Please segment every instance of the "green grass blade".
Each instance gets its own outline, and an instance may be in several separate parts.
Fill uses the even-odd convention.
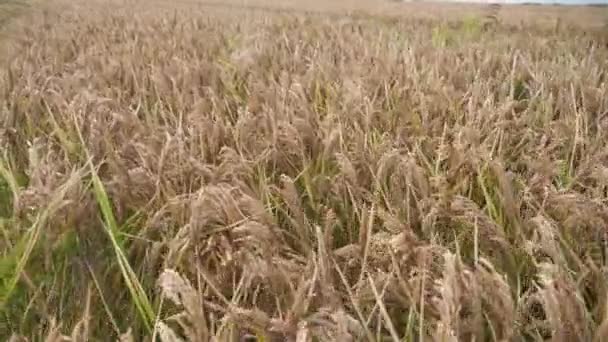
[[[102,182],[92,164],[90,163],[92,175],[93,192],[102,214],[104,221],[104,226],[112,244],[121,273],[131,295],[132,300],[135,305],[146,328],[150,332],[152,332],[156,316],[153,308],[136,274],[133,270],[124,252],[124,248],[119,236],[120,231],[114,215],[111,204]]]

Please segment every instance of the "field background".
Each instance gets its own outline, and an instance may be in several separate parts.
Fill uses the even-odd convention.
[[[317,0],[306,1],[288,0],[284,1],[272,0],[236,0],[214,1],[180,0],[174,4],[189,5],[196,4],[202,8],[214,6],[219,7],[230,7],[236,9],[246,10],[251,8],[290,11],[305,11],[315,13],[334,13],[341,14],[362,11],[368,14],[396,16],[404,18],[411,17],[450,20],[459,20],[466,16],[486,14],[493,5],[485,4],[471,4],[443,2],[427,2],[423,1],[413,2],[354,0],[340,0],[328,2]],[[501,21],[509,24],[534,23],[553,23],[558,19],[578,26],[603,27],[606,23],[608,11],[604,6],[576,6],[532,5],[501,5],[501,10],[496,14]]]
[[[598,341],[608,340],[608,9],[603,7],[511,6],[356,1],[255,1],[137,0],[77,1],[55,0],[44,2],[1,2],[0,137],[0,340],[19,341]]]

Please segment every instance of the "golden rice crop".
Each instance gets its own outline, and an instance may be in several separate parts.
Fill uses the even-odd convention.
[[[349,341],[602,341],[608,338],[608,233],[608,37],[600,26],[528,21],[514,24],[490,11],[451,19],[357,11],[309,11],[296,7],[250,6],[188,2],[105,1],[100,3],[61,2],[35,9],[14,23],[0,79],[0,336],[3,340],[88,341]]]

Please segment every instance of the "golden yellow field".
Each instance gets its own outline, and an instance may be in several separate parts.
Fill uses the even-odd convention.
[[[197,1],[125,0],[51,0],[31,5],[3,24],[0,88],[0,339],[12,341],[521,341],[608,341],[608,9],[598,7],[500,6],[353,1],[339,2],[258,0]]]

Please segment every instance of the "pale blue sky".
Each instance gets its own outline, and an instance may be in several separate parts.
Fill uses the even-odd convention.
[[[528,1],[522,0],[509,0],[504,2],[515,3],[525,2],[544,3],[551,3],[572,4],[608,4],[608,0],[532,0]]]
[[[531,3],[548,4],[555,3],[569,5],[592,4],[608,4],[608,0],[451,0],[457,2],[467,2],[502,3]]]

